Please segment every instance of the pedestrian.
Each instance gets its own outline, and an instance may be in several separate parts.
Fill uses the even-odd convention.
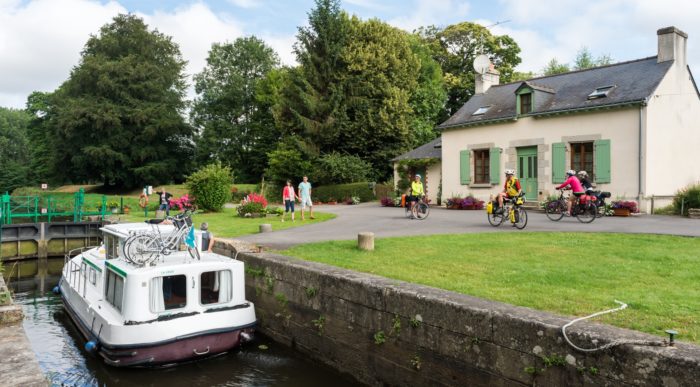
[[[162,211],[165,210],[166,212],[166,216],[169,216],[170,204],[170,199],[173,195],[168,192],[165,191],[164,187],[160,187],[160,191],[156,191],[156,193],[159,197],[159,206],[158,210]]]
[[[286,185],[283,190],[283,201],[285,205],[285,212],[283,213],[281,221],[284,222],[285,218],[287,212],[291,212],[291,218],[293,222],[295,221],[294,216],[295,218],[295,211],[294,207],[295,201],[298,198],[292,185],[291,180],[287,180]]]
[[[305,215],[304,211],[308,205],[309,211],[310,219],[316,219],[313,215],[313,205],[311,197],[311,192],[312,188],[311,183],[308,182],[308,177],[303,175],[303,181],[299,184],[298,189],[298,196],[301,202],[301,217],[302,221],[305,220]]]
[[[201,239],[201,252],[211,252],[214,245],[214,235],[208,231],[208,222],[203,222],[200,227],[201,232],[202,230]]]

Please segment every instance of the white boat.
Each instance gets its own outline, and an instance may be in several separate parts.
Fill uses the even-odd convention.
[[[251,337],[256,321],[254,305],[245,299],[244,278],[244,263],[215,253],[202,252],[198,243],[201,259],[196,259],[187,251],[173,251],[146,265],[133,264],[123,256],[125,240],[132,234],[150,232],[154,226],[165,234],[175,229],[173,225],[109,224],[103,228],[103,246],[81,250],[75,257],[67,256],[62,277],[55,291],[60,292],[67,312],[87,340],[86,349],[96,351],[106,363],[115,366],[160,366],[209,357],[229,351]]]

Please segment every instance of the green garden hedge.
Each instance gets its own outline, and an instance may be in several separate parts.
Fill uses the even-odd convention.
[[[361,202],[365,202],[375,200],[375,196],[368,182],[360,182],[355,183],[332,185],[327,185],[312,189],[312,198],[314,201],[327,202],[334,200],[341,202],[354,196],[359,197]]]

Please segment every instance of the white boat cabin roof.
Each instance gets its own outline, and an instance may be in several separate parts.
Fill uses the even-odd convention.
[[[169,224],[163,224],[153,225],[142,222],[137,223],[119,223],[106,225],[100,229],[104,233],[108,233],[122,239],[129,237],[131,233],[142,233],[152,231],[154,226],[162,233],[170,233],[174,228],[174,226]]]

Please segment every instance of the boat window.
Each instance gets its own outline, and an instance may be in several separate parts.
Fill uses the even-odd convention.
[[[203,272],[200,277],[200,301],[202,305],[221,303],[229,302],[232,298],[232,274],[230,270],[222,270],[220,271],[215,271]]]
[[[187,296],[186,275],[173,275],[153,278],[150,285],[149,300],[151,312],[156,313],[162,312],[168,310],[177,309],[185,307],[187,303]]]
[[[115,236],[106,234],[104,237],[104,242],[106,254],[106,259],[111,259],[118,258],[120,249],[120,239]]]
[[[97,273],[95,269],[94,268],[90,268],[89,271],[89,280],[92,285],[96,285]]]
[[[108,302],[121,312],[122,308],[123,291],[124,279],[117,274],[111,270],[107,270],[105,278],[105,298],[107,302]]]

